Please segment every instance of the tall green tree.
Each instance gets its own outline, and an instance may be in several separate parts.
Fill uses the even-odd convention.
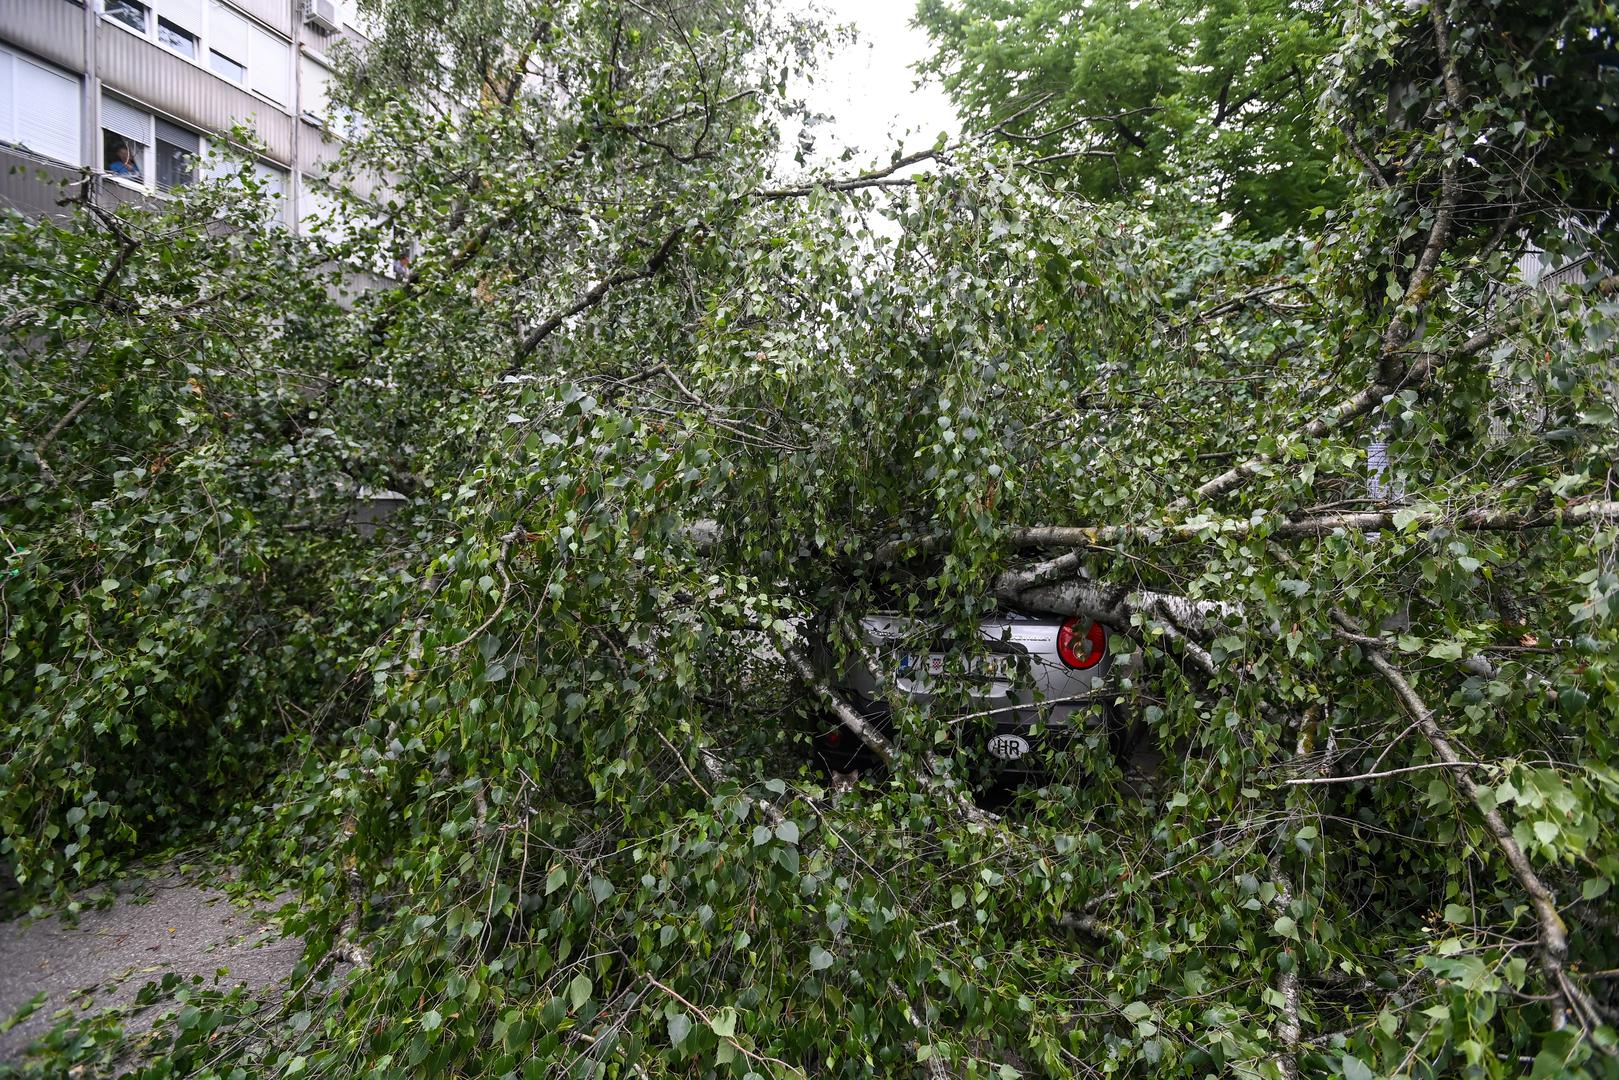
[[[1316,129],[1317,67],[1334,47],[1337,4],[1272,0],[1222,0],[1216,3],[1044,0],[1029,4],[1002,0],[920,0],[915,20],[931,37],[936,52],[922,69],[942,80],[970,129],[995,132],[1046,168],[1073,176],[1083,194],[1093,199],[1148,198],[1186,192],[1264,236],[1299,227],[1313,208],[1335,205],[1344,193],[1343,176],[1334,174],[1335,146]]]

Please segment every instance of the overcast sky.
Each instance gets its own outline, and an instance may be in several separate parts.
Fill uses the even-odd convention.
[[[825,59],[814,84],[801,90],[813,110],[833,115],[833,121],[813,129],[816,144],[809,165],[832,165],[845,145],[859,148],[853,164],[887,163],[896,144],[909,151],[930,147],[941,130],[954,136],[960,125],[943,90],[932,82],[918,88],[914,65],[930,53],[926,33],[909,25],[915,0],[812,0],[836,24],[852,24],[860,35],[856,43]],[[786,172],[794,172],[792,133],[788,133]]]

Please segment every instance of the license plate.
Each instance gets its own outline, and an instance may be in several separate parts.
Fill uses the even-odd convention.
[[[999,759],[1009,761],[1018,760],[1029,752],[1030,744],[1025,738],[1014,734],[997,734],[989,739],[987,748],[990,754]]]
[[[1004,654],[988,654],[966,660],[964,672],[957,664],[950,664],[952,674],[958,673],[996,680],[1008,680],[1016,670],[1014,658]],[[939,677],[946,673],[948,657],[944,654],[931,654],[924,659],[913,655],[902,655],[899,660],[898,673],[901,677],[913,678],[920,674],[930,677]]]

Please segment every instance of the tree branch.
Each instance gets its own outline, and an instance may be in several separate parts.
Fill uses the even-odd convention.
[[[599,304],[616,287],[655,276],[670,260],[677,245],[685,231],[684,227],[678,227],[669,233],[646,263],[638,269],[623,269],[601,279],[568,308],[552,316],[534,328],[521,342],[513,361],[502,374],[509,376],[517,374],[538,345],[563,325],[566,320]]]
[[[1014,548],[1027,549],[1099,547],[1132,540],[1149,542],[1211,539],[1242,539],[1261,533],[1271,538],[1292,539],[1318,538],[1338,531],[1368,533],[1395,531],[1401,528],[1442,526],[1460,532],[1516,532],[1579,524],[1619,521],[1619,499],[1578,503],[1540,512],[1492,509],[1483,509],[1451,514],[1438,510],[1422,512],[1383,510],[1322,515],[1291,520],[1251,519],[1212,519],[1163,525],[1131,524],[1092,526],[1038,526],[1015,529],[1007,537]]]
[[[795,643],[781,642],[778,646],[782,655],[797,674],[835,714],[840,722],[891,769],[902,763],[898,752],[892,743],[878,731],[856,710],[817,672],[813,663]],[[923,759],[926,770],[920,777],[926,787],[943,796],[963,818],[974,824],[991,824],[997,818],[977,807],[957,792],[944,788],[939,777],[940,767],[936,755],[926,754]]]
[[[1559,1002],[1554,1018],[1555,1026],[1563,1027],[1571,1010],[1587,1033],[1601,1024],[1603,1019],[1588,994],[1574,982],[1567,971],[1568,951],[1566,926],[1559,912],[1556,897],[1537,875],[1528,858],[1495,805],[1468,773],[1469,765],[1455,751],[1431,710],[1382,650],[1359,645],[1368,662],[1389,683],[1396,696],[1442,762],[1456,770],[1453,777],[1457,787],[1477,806],[1486,827],[1530,902],[1539,928],[1537,950],[1539,964]],[[1359,628],[1340,611],[1333,612],[1335,620],[1348,632],[1359,634]]]
[[[1443,363],[1475,355],[1521,325],[1524,318],[1520,316],[1478,333],[1449,353],[1425,352],[1402,373],[1397,383],[1386,383],[1380,379],[1297,430],[1279,437],[1276,451],[1254,456],[1199,486],[1191,496],[1178,497],[1167,509],[1173,513],[1184,512],[1197,499],[1207,499],[1228,493],[1241,487],[1300,442],[1318,439],[1379,407],[1387,397],[1403,388],[1421,386]],[[1619,289],[1619,275],[1604,278],[1592,285],[1591,292],[1607,297]]]
[[[98,390],[79,398],[70,408],[34,446],[33,453],[38,468],[52,488],[59,483],[45,456],[45,451],[62,433],[90,404],[99,394]]]
[[[841,192],[876,186],[908,185],[914,182],[909,179],[889,179],[898,171],[921,162],[938,158],[946,150],[934,148],[900,157],[884,168],[869,171],[848,179],[822,182],[788,188],[759,190],[752,193],[755,197],[767,200],[777,200],[806,196],[817,191]]]
[[[1112,115],[1078,118],[1073,122],[1038,135],[1023,135],[1007,131],[1008,125],[1045,102],[1052,95],[1048,93],[1015,112],[986,131],[970,139],[963,139],[942,148],[936,147],[899,157],[887,166],[865,172],[843,180],[829,180],[785,188],[757,190],[752,193],[757,199],[776,200],[807,196],[816,191],[842,192],[882,186],[908,186],[914,183],[913,179],[893,177],[896,172],[925,161],[941,159],[950,152],[974,141],[981,141],[1000,135],[1020,141],[1039,141],[1064,132],[1082,123],[1093,121],[1111,121],[1123,130],[1121,118],[1139,113],[1155,111],[1156,107],[1134,109]],[[1069,152],[1062,152],[1017,162],[1018,166],[1030,166],[1077,156],[1116,157],[1112,151],[1077,150]]]
[[[1285,786],[1300,786],[1338,784],[1380,779],[1439,768],[1471,768],[1482,767],[1484,763],[1460,761],[1456,762],[1442,761],[1346,776],[1313,776],[1289,779],[1283,782]]]
[[[1285,970],[1278,970],[1275,981],[1275,989],[1282,999],[1281,1016],[1276,1032],[1284,1051],[1276,1057],[1284,1080],[1299,1080],[1297,1049],[1302,1035],[1301,1012],[1301,986],[1299,972],[1299,958],[1295,957],[1294,963]],[[1292,884],[1278,854],[1273,853],[1267,862],[1276,891],[1273,906],[1285,916],[1293,898]],[[1298,816],[1296,812],[1287,817],[1284,831],[1290,831]]]
[[[1171,624],[1178,631],[1202,637],[1220,628],[1235,609],[1218,601],[1200,600],[1144,589],[1131,590],[1104,586],[1078,579],[1056,582],[1042,582],[1029,571],[1009,571],[998,578],[995,587],[996,598],[1021,609],[1082,617],[1128,633],[1135,614]]]

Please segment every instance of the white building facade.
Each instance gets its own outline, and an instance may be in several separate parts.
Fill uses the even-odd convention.
[[[353,0],[0,0],[0,201],[28,213],[54,213],[62,181],[91,175],[98,199],[108,203],[156,199],[197,179],[210,153],[237,126],[251,129],[256,145],[231,147],[248,155],[266,188],[278,197],[283,223],[302,230],[313,226],[304,219],[330,205],[320,179],[337,156],[342,118],[334,115],[329,96],[334,54],[340,42],[361,48],[367,43]]]

